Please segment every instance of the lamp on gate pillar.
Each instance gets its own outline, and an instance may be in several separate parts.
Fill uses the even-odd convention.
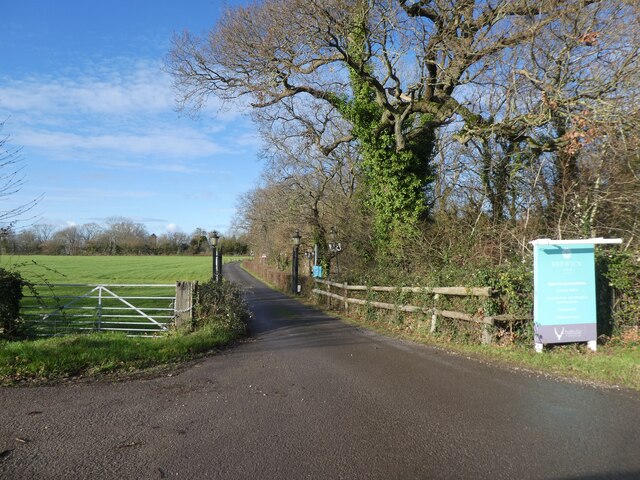
[[[293,245],[292,266],[292,291],[294,295],[298,293],[298,255],[301,237],[298,231],[296,231],[292,238]]]
[[[217,266],[217,260],[216,262],[217,254],[217,248],[219,237],[220,239],[218,232],[214,230],[210,235],[208,239],[212,250],[212,280],[217,281],[219,276]]]

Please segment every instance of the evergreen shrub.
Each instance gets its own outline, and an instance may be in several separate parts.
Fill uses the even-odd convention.
[[[209,327],[222,327],[233,332],[239,336],[246,332],[247,324],[251,314],[243,296],[242,290],[236,284],[224,280],[219,283],[211,280],[203,284],[199,284],[197,288],[194,321],[194,329]]]
[[[0,268],[0,337],[8,338],[16,336],[18,331],[19,321],[20,301],[23,295],[22,290],[25,283],[19,273]]]
[[[603,286],[600,290],[609,294],[606,298],[612,312],[612,334],[620,333],[623,328],[640,326],[640,258],[637,253],[616,251],[612,249],[604,251],[597,256],[597,265],[598,273],[608,281],[608,286],[602,282]],[[605,291],[607,286],[612,288],[610,292]]]

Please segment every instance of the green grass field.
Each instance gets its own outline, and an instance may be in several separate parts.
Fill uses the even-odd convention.
[[[123,331],[145,335],[158,333],[161,327],[154,322],[164,324],[172,322],[174,289],[176,280],[205,282],[211,277],[212,259],[208,256],[178,256],[172,257],[150,256],[5,256],[0,259],[0,266],[19,271],[23,277],[35,285],[36,296],[30,288],[23,288],[24,297],[21,302],[21,315],[25,322],[23,332],[27,336],[54,335],[81,331],[100,330]],[[87,285],[108,284],[108,290],[93,291],[91,286],[61,286],[65,284]],[[113,284],[170,285],[162,287],[120,287]],[[149,320],[135,312],[124,302],[128,302],[154,319]],[[228,256],[227,262],[239,259]],[[112,298],[110,292],[123,299]]]
[[[30,255],[28,256],[0,256],[0,267],[19,271],[24,278],[34,283],[57,283],[74,284],[78,283],[103,284],[125,283],[130,284],[157,284],[174,283],[178,281],[205,281],[210,279],[212,270],[212,258],[208,256],[48,256]],[[238,260],[243,257],[223,257],[224,263]]]
[[[228,322],[221,321],[192,332],[169,330],[169,334],[153,338],[127,337],[124,332],[109,332],[78,334],[35,339],[0,340],[0,385],[9,385],[107,373],[133,372],[161,365],[168,365],[198,357],[235,340],[241,333],[228,326]],[[103,256],[1,256],[0,267],[19,271],[25,279],[35,284],[175,284],[176,280],[205,282],[211,278],[212,257],[175,256],[171,257]],[[93,297],[74,304],[74,309],[65,309],[65,314],[27,329],[28,335],[57,334],[85,328],[91,333],[97,321],[95,310],[79,310],[96,302],[94,292]],[[48,307],[42,310],[47,313],[68,302],[75,295],[86,294],[90,287],[37,287],[40,303],[29,297],[22,298],[23,311],[26,303],[41,309],[44,302]],[[111,289],[142,308],[148,308],[153,300],[133,299],[139,295],[175,295],[175,287],[148,289]],[[111,321],[103,315],[116,312],[106,309],[121,302],[110,302],[102,296],[103,309],[102,328]],[[170,307],[170,300],[160,299],[161,307]],[[241,257],[224,257],[225,264]],[[136,322],[136,319],[126,318],[118,321]],[[88,312],[87,318],[74,317],[83,314]]]

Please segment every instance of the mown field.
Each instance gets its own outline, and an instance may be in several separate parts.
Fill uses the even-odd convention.
[[[23,334],[29,336],[55,335],[92,330],[121,331],[146,335],[155,333],[173,321],[173,299],[175,295],[175,281],[182,280],[205,282],[211,277],[212,259],[208,256],[191,257],[127,256],[20,256],[16,257],[3,257],[1,266],[19,271],[24,278],[34,284],[36,288],[23,288],[24,297],[21,302],[21,315],[24,321]],[[103,284],[109,285],[106,290],[96,290],[88,285]],[[145,284],[145,287],[130,287],[121,285]],[[150,320],[136,312],[151,316],[154,320]],[[132,305],[141,310],[135,311],[131,309]],[[229,257],[226,262],[236,259]],[[165,285],[156,287],[147,285]]]
[[[143,283],[154,284],[174,283],[179,280],[184,281],[205,281],[211,278],[212,268],[212,258],[208,256],[62,256],[29,255],[25,256],[0,256],[0,267],[19,271],[24,278],[34,283],[99,283],[103,284],[124,283]],[[242,257],[223,257],[224,263],[235,261]]]
[[[242,333],[225,321],[212,319],[205,326],[194,331],[177,332],[170,329],[167,335],[151,338],[127,337],[125,332],[93,332],[93,328],[86,328],[89,333],[40,338],[18,338],[10,340],[0,340],[0,386],[103,374],[136,372],[160,366],[165,368],[203,355],[238,338]],[[19,271],[25,279],[35,284],[174,284],[177,280],[205,282],[211,278],[212,260],[210,256],[194,257],[77,256],[1,256],[0,267]],[[38,288],[38,294],[46,297],[39,300],[48,304],[53,301],[58,305],[68,302],[72,295],[86,294],[87,287],[74,288]],[[66,333],[69,321],[54,315],[57,324],[54,329],[49,325],[38,331],[56,334]],[[92,327],[96,321],[94,312],[92,318],[71,320],[77,323],[87,323],[81,327]],[[149,295],[149,288],[143,291],[134,289],[123,294],[130,296]],[[175,288],[155,288],[160,295],[172,295]],[[34,303],[34,299],[26,297],[21,304]],[[225,264],[240,257],[225,257]],[[80,302],[74,305],[81,309],[86,303]],[[140,306],[140,300],[130,300]],[[108,321],[102,318],[103,328]],[[109,305],[103,297],[103,305]],[[111,289],[121,294],[122,290]]]

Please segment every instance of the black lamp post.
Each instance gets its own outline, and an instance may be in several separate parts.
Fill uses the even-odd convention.
[[[217,248],[219,237],[220,239],[218,232],[214,230],[209,237],[209,242],[211,246],[212,252],[212,280],[219,281],[219,275],[217,267],[217,260],[216,262],[217,254]]]
[[[292,291],[295,296],[298,292],[298,255],[301,237],[298,231],[296,231],[292,238],[293,245],[292,266]]]

